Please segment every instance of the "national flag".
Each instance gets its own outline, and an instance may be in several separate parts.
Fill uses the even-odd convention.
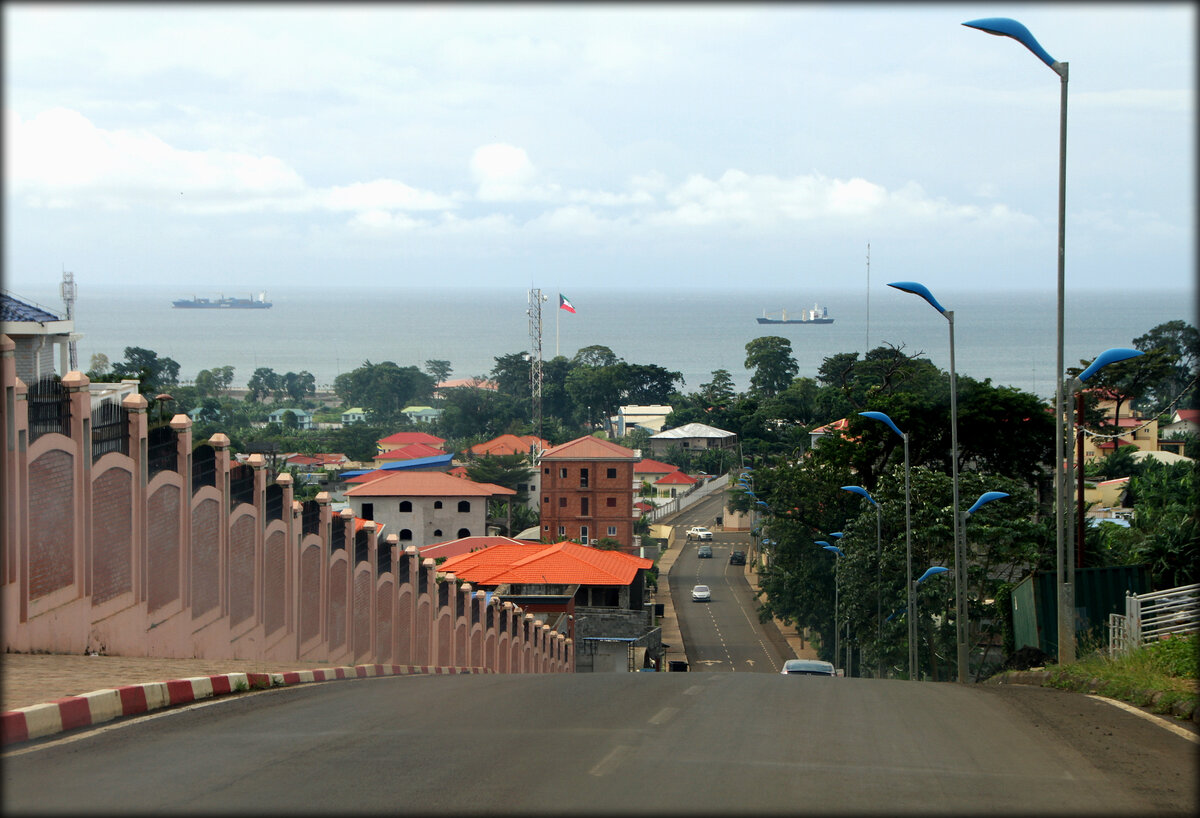
[[[573,314],[577,312],[574,307],[566,297],[560,293],[559,297],[560,299],[560,308]]]

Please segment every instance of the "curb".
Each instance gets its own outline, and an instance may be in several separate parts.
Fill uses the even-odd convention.
[[[383,676],[412,675],[451,675],[492,673],[490,669],[483,668],[369,664],[310,670],[270,673],[232,673],[139,684],[99,690],[46,703],[4,712],[0,716],[0,746],[7,747],[13,744],[107,722],[116,719],[230,694],[306,683]]]

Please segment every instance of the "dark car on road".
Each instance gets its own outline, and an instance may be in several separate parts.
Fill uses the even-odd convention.
[[[730,553],[729,564],[734,565],[746,565],[746,555],[744,551],[735,550]]]
[[[712,558],[713,554],[711,546],[707,545],[699,545],[697,551],[697,558]]]

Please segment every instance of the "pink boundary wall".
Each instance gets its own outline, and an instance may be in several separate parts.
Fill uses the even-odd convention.
[[[147,477],[148,404],[142,395],[127,396],[121,405],[129,412],[129,455],[109,452],[92,463],[90,381],[77,370],[63,377],[71,405],[70,434],[48,433],[29,443],[27,388],[15,375],[14,343],[0,335],[0,416],[4,435],[0,451],[0,529],[0,606],[5,651],[71,653],[97,651],[113,655],[474,668],[501,673],[574,672],[572,642],[512,604],[491,599],[448,574],[439,583],[432,559],[420,560],[414,547],[399,550],[395,534],[379,543],[375,523],[366,522],[366,558],[355,561],[357,544],[351,512],[333,516],[327,495],[319,494],[320,533],[302,534],[301,504],[294,502],[290,475],[281,474],[270,492],[263,457],[252,454],[253,502],[231,504],[229,438],[219,433],[208,442],[216,451],[216,484],[193,491],[191,420],[179,414],[169,421],[176,438],[176,468]],[[267,494],[282,492],[282,519],[268,519]],[[379,548],[390,549],[391,569],[379,572]],[[331,550],[335,525],[344,530],[344,547]]]

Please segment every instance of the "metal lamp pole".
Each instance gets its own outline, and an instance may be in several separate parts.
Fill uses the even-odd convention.
[[[847,613],[845,624],[847,637],[846,644],[847,651],[845,661],[846,675],[848,678],[851,674],[852,662],[852,645],[850,631],[850,617]],[[828,536],[840,541],[845,535],[841,532],[831,532]],[[845,554],[839,554],[840,557]]]
[[[858,494],[866,499],[875,506],[877,521],[876,590],[877,608],[877,639],[876,643],[877,673],[876,678],[882,678],[883,672],[882,647],[882,622],[881,589],[881,508],[865,488],[858,486],[843,486],[842,489]]]
[[[840,562],[835,562],[835,596],[834,615],[833,620],[835,636],[834,661],[835,667],[838,660],[840,652],[840,624],[838,620],[839,595],[840,581]],[[836,546],[831,545],[825,541],[816,541],[816,544],[822,546],[822,548],[835,553],[835,557],[839,557],[844,556],[844,552]]]
[[[951,421],[952,496],[956,617],[957,677],[958,683],[966,683],[968,675],[968,613],[966,595],[966,575],[967,571],[965,543],[961,536],[959,505],[959,481],[958,466],[959,462],[954,330],[954,312],[946,310],[923,284],[915,282],[892,282],[887,286],[920,296],[948,320],[949,331]]]
[[[868,411],[858,413],[862,416],[883,422],[894,432],[902,438],[904,446],[906,554],[906,574],[907,606],[911,611],[913,600],[911,528],[911,499],[909,453],[909,444],[908,435],[900,430],[887,415],[881,412]],[[910,680],[916,665],[915,623],[910,615],[908,629],[909,642],[908,659],[908,667]]]
[[[1055,385],[1055,438],[1054,453],[1056,513],[1056,566],[1058,621],[1058,660],[1061,665],[1075,662],[1073,570],[1065,564],[1066,540],[1064,530],[1071,487],[1067,485],[1064,470],[1064,371],[1065,216],[1067,99],[1069,63],[1055,61],[1042,47],[1024,25],[1010,18],[985,18],[966,22],[962,25],[995,35],[1009,37],[1022,44],[1060,77],[1060,128],[1059,153],[1057,280],[1057,317]]]
[[[918,598],[917,589],[923,582],[931,577],[940,574],[945,573],[950,569],[940,566],[932,566],[923,573],[920,578],[910,584],[912,591],[912,601],[909,608],[909,619],[912,624],[913,629],[919,636],[919,626],[917,623],[917,604]],[[919,666],[917,672],[919,678]]]

